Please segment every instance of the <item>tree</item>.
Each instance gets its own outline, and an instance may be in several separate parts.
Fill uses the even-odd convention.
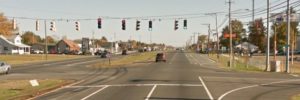
[[[277,23],[272,25],[272,30],[273,28],[275,35],[276,33],[276,38],[277,48],[275,48],[281,51],[282,51],[282,49],[286,44],[287,27],[287,26],[286,22],[281,22],[283,23]],[[299,35],[299,32],[297,26],[298,28],[299,22],[291,22],[290,37],[291,46],[293,41],[294,43],[297,39],[297,35]],[[291,14],[297,14],[297,12],[291,8]],[[274,33],[271,38],[272,41],[274,41]],[[274,48],[273,44],[275,43],[271,42],[271,46]],[[275,34],[275,30],[276,28],[276,32]]]
[[[265,41],[266,27],[264,27],[263,19],[259,18],[261,19],[257,19],[248,27],[250,32],[249,37],[249,42],[257,46],[258,46],[259,50],[265,51],[265,45],[266,45]]]
[[[22,39],[22,43],[29,45],[30,45],[41,42],[42,41],[40,36],[36,35],[32,32],[30,31],[25,32],[21,37]]]
[[[3,13],[0,13],[0,35],[8,36],[12,35],[12,33],[16,30],[13,30],[13,25],[12,21],[8,20],[4,15]]]
[[[240,43],[241,41],[242,34],[246,32],[246,31],[243,27],[243,25],[241,21],[237,20],[233,20],[231,21],[232,29],[232,34],[236,34],[236,37],[234,38],[232,38],[233,46],[236,43]],[[229,26],[228,25],[224,28],[223,28],[222,32],[222,36],[220,38],[220,44],[223,46],[225,46],[229,48],[230,44],[230,39],[229,37],[227,38],[224,37],[224,34],[230,34],[229,30]]]
[[[48,36],[47,35],[46,39],[48,43],[55,43],[55,40],[52,38],[54,37]],[[43,42],[45,42],[45,39],[43,39]]]
[[[200,35],[198,38],[198,43],[205,43],[203,42],[207,41],[207,35]]]
[[[106,37],[102,36],[100,40],[96,40],[95,43],[96,44],[101,46],[105,45],[108,41]]]

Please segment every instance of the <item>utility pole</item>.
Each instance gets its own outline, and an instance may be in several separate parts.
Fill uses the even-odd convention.
[[[270,69],[270,57],[269,59],[270,51],[270,36],[269,25],[269,21],[270,17],[269,19],[270,13],[270,4],[269,0],[267,0],[267,49],[266,53],[267,51],[266,56],[266,67],[265,71],[269,71]]]
[[[216,27],[217,39],[217,57],[219,60],[219,38],[218,25],[218,16],[216,12],[215,14],[216,23]]]
[[[48,47],[47,34],[47,25],[46,20],[44,20],[45,30],[45,56],[46,54],[45,58],[47,62],[48,59]]]
[[[94,37],[94,33],[95,33],[93,29],[92,38],[92,45],[93,49],[92,50],[92,54],[93,56],[95,52],[95,48]]]
[[[232,60],[233,56],[233,50],[232,45],[233,47],[232,38],[232,32],[231,19],[231,5],[232,1],[230,0],[229,0],[228,4],[229,2],[229,15],[228,13],[229,19],[229,27],[230,41],[230,68],[232,68],[233,64],[233,58]]]
[[[210,45],[209,46],[210,43],[210,37],[211,31],[210,33],[211,28],[210,30],[210,24],[208,24],[208,34],[207,47],[207,52],[209,57],[209,53]]]
[[[290,3],[289,5],[290,1],[291,0],[287,0],[287,13],[286,11],[287,19],[286,17],[287,21],[286,24],[287,22],[287,30],[286,43],[287,43],[286,46],[286,71],[284,72],[289,73],[290,72],[289,65],[289,53],[290,47],[289,49],[290,45]]]
[[[255,9],[254,11],[255,4],[255,0],[252,0],[252,21],[254,25],[254,22],[255,18],[254,19],[255,15]]]

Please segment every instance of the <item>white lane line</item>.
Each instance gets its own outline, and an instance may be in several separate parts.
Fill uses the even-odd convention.
[[[157,85],[154,85],[151,90],[147,96],[145,100],[149,100],[155,89],[156,89]]]
[[[157,85],[158,86],[180,86],[195,87],[199,87],[204,85],[198,84],[117,84],[113,85],[99,85],[85,86],[69,86],[65,88],[91,88],[95,87],[93,88],[99,87],[103,87],[107,86],[112,87],[119,87],[134,86],[153,86]]]
[[[200,75],[199,78],[199,79],[201,82],[208,95],[210,99],[211,100],[213,100],[214,99],[212,95],[211,94],[211,93],[208,89],[203,80]]]
[[[106,86],[98,90],[87,96],[81,99],[81,100],[85,100],[99,92],[103,90],[108,87],[110,86]]]
[[[42,96],[52,93],[56,92],[67,87],[71,87],[72,86],[80,83],[86,80],[82,80],[77,82],[76,82],[72,84],[58,88],[48,92],[41,94],[31,98],[27,99],[28,100],[33,100]]]
[[[94,61],[99,60],[97,59],[95,60],[87,61],[75,63],[68,64],[65,66],[71,66],[81,64],[92,62],[96,62]]]
[[[247,86],[242,87],[238,88],[228,91],[220,96],[217,100],[221,100],[227,95],[234,92],[244,89],[256,87],[261,86],[263,86],[275,84],[283,83],[296,81],[300,81],[300,79],[296,79],[292,80],[287,80],[275,82],[268,83],[264,84],[260,84]]]

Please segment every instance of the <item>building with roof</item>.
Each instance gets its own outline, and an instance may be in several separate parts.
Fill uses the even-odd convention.
[[[16,35],[14,35],[9,37],[5,37],[1,35],[0,36],[0,54],[30,54],[30,46],[26,45],[21,42],[22,40],[21,36],[18,34]]]
[[[58,54],[59,53],[70,54],[74,54],[80,51],[80,47],[74,42],[70,40],[64,39],[62,40],[60,40],[56,45]]]

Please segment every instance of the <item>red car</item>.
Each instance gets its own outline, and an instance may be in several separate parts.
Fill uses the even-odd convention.
[[[157,62],[161,61],[166,62],[166,54],[164,53],[157,53],[156,58],[155,62],[156,61]]]

